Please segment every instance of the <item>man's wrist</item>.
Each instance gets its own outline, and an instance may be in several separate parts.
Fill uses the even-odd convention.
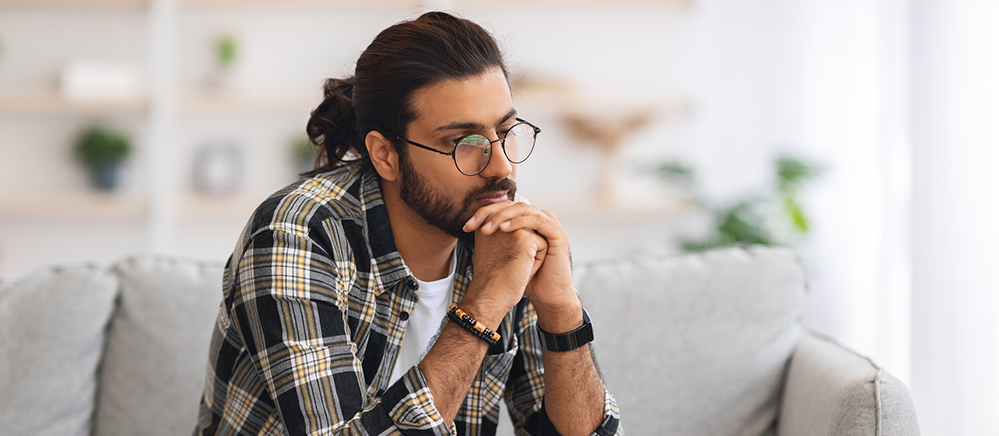
[[[506,315],[512,306],[506,303],[501,299],[489,297],[492,295],[504,295],[502,290],[495,288],[485,288],[473,293],[471,285],[469,291],[458,305],[467,313],[489,328],[495,330]]]
[[[572,331],[559,334],[549,333],[538,327],[538,336],[542,346],[546,350],[556,352],[565,352],[575,350],[591,342],[594,338],[592,326],[588,315],[585,309],[583,309],[583,325]]]
[[[543,306],[535,305],[535,310],[538,315],[538,326],[546,332],[557,334],[573,331],[583,325],[583,312],[581,303],[578,298],[571,302],[557,306]]]

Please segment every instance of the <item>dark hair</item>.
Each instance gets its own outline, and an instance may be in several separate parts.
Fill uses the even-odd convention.
[[[307,125],[309,140],[319,148],[315,169],[307,174],[314,174],[338,166],[349,154],[367,161],[368,155],[364,142],[367,133],[374,130],[391,139],[400,153],[404,150],[395,138],[406,136],[406,126],[416,116],[412,100],[413,93],[419,88],[449,79],[461,79],[479,75],[494,67],[500,67],[506,77],[507,73],[498,44],[487,31],[473,22],[442,12],[427,12],[415,20],[398,23],[382,31],[364,51],[357,61],[354,76],[344,79],[328,79],[324,86],[324,100],[312,113]]]

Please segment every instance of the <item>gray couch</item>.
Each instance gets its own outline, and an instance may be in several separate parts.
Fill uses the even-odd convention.
[[[595,324],[595,347],[606,382],[619,401],[625,430],[631,435],[917,435],[919,430],[907,387],[866,358],[801,327],[800,320],[807,293],[805,275],[795,256],[788,250],[756,247],[684,255],[612,260],[575,266],[577,288]],[[209,336],[220,302],[221,263],[138,255],[110,266],[84,265],[53,267],[0,282],[0,435],[186,435],[191,433],[204,377]]]

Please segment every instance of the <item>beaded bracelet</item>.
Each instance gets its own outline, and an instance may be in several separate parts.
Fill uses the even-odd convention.
[[[492,331],[463,311],[455,304],[451,304],[447,313],[448,318],[460,325],[464,328],[490,345],[496,344],[501,338],[499,334]]]

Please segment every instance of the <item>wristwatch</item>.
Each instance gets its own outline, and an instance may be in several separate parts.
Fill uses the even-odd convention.
[[[537,329],[542,346],[548,351],[561,352],[570,351],[578,348],[590,342],[594,339],[592,326],[589,315],[584,307],[583,312],[583,325],[575,330],[566,333],[558,334],[553,334],[545,332],[537,325]]]

